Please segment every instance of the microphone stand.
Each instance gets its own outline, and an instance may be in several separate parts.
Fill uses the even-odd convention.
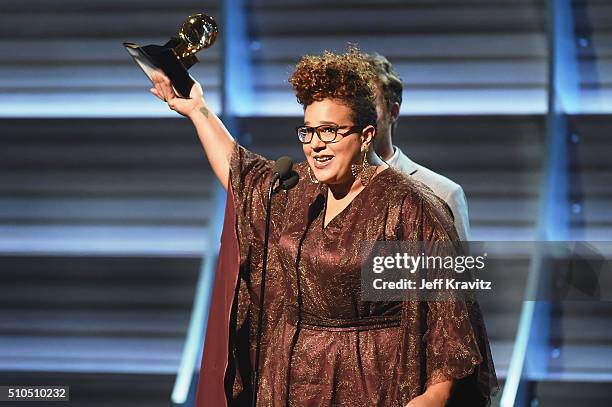
[[[266,217],[262,264],[262,268],[260,290],[259,313],[258,317],[257,332],[256,347],[255,366],[253,380],[253,388],[252,407],[256,407],[259,383],[259,364],[261,343],[264,307],[264,302],[265,286],[267,266],[268,248],[272,198],[273,194],[280,190],[280,185],[275,190],[274,185],[280,179],[280,175],[276,172],[269,187],[266,211]]]

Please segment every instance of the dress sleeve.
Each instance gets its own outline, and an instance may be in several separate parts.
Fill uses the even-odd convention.
[[[253,272],[257,273],[261,263],[265,226],[265,213],[267,201],[267,192],[273,171],[273,162],[248,150],[235,142],[229,159],[228,199],[232,200],[232,220],[226,221],[235,227],[237,247],[231,247],[239,253],[237,281],[233,283],[234,294],[231,307],[231,320],[229,341],[230,353],[228,373],[224,380],[233,380],[230,396],[235,400],[250,392],[250,373],[251,369],[249,355],[251,325],[249,321],[257,320],[253,310],[249,288],[252,282]],[[247,318],[250,314],[254,318]]]
[[[246,149],[234,141],[232,153],[229,159],[229,184],[232,190],[237,221],[237,232],[240,243],[242,261],[246,255],[245,250],[249,245],[264,241],[265,215],[268,187],[273,174],[273,161],[267,159]]]
[[[425,383],[423,390],[431,385],[449,380],[455,382],[454,394],[460,387],[461,397],[457,405],[488,405],[492,388],[497,386],[488,340],[481,313],[477,303],[460,296],[443,296],[437,299],[431,299],[423,304],[425,328],[422,338],[425,362],[423,382]],[[402,222],[406,240],[423,241],[426,255],[444,257],[460,254],[461,246],[457,243],[459,239],[448,207],[435,195],[420,191],[405,204]],[[454,277],[446,271],[438,269],[427,269],[427,279]],[[471,404],[465,404],[466,400],[480,400]],[[451,402],[447,405],[456,405]]]

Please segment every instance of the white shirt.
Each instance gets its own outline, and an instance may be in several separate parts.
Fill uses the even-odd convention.
[[[410,160],[397,146],[393,146],[394,150],[393,156],[385,162],[391,166],[403,172],[428,186],[436,195],[447,203],[454,217],[454,224],[461,241],[465,241],[469,240],[469,234],[470,230],[467,201],[463,190],[461,186],[453,181],[433,171]]]

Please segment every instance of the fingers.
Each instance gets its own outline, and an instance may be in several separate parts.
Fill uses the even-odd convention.
[[[163,100],[167,102],[170,98],[170,94],[162,78],[160,77],[155,83],[154,81],[154,85],[158,93],[162,96]]]
[[[177,104],[176,102],[178,98],[175,98],[168,101],[162,96],[156,88],[151,88],[150,91],[157,97],[161,100],[165,102],[167,102],[169,108],[173,110],[176,110]]]
[[[160,99],[160,100],[165,101],[164,97],[159,93],[155,87],[154,87],[150,89],[150,92]]]
[[[175,93],[170,80],[166,75],[160,72],[155,72],[151,75],[151,79],[154,85],[156,91],[155,95],[159,97],[163,100],[167,102],[177,97],[176,93]]]
[[[163,80],[161,76],[162,75],[157,72],[153,72],[150,78],[153,84],[154,88],[151,89],[151,92],[162,100],[166,102],[167,98],[162,86],[162,82]]]
[[[166,102],[168,107],[182,115],[187,116],[198,109],[203,103],[203,92],[200,84],[196,81],[192,87],[190,94],[190,98],[185,98],[179,97],[173,87],[169,78],[161,72],[155,72],[150,75],[153,86],[150,90],[151,93],[160,99]]]

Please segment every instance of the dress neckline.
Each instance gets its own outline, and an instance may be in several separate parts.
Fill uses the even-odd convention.
[[[355,200],[359,198],[368,188],[371,188],[372,184],[381,176],[390,170],[391,166],[387,165],[387,168],[383,169],[378,173],[373,176],[368,184],[360,191],[355,195],[351,201],[326,224],[325,225],[325,220],[327,209],[327,202],[329,190],[329,186],[325,185],[323,194],[324,198],[324,205],[322,213],[322,229],[325,230],[340,217],[345,216],[353,205]]]

